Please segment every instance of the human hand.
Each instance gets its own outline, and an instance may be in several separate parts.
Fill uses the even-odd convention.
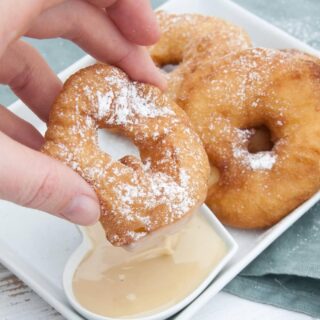
[[[120,67],[133,79],[154,84],[163,89],[165,85],[164,78],[154,65],[145,49],[140,46],[153,44],[159,38],[159,32],[154,15],[147,0],[2,0],[0,4],[0,83],[7,84],[43,121],[47,122],[51,105],[62,87],[61,82],[34,48],[19,39],[24,35],[40,39],[45,38],[62,37],[74,42],[97,59]],[[63,164],[37,151],[43,143],[43,137],[34,127],[0,105],[0,144],[2,152],[0,159],[0,199],[8,200],[24,206],[38,209],[83,225],[94,223],[99,218],[100,212],[97,196],[91,187],[77,174]]]

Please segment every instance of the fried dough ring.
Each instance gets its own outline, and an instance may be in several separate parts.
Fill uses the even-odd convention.
[[[211,164],[219,170],[219,181],[210,186],[206,202],[222,222],[235,227],[248,228],[258,228],[267,227],[277,222],[320,189],[320,64],[316,63],[317,59],[298,52],[283,52],[271,49],[248,49],[224,57],[212,64],[201,65],[184,84],[184,92],[187,97],[184,108],[204,144]],[[248,151],[248,145],[255,128],[266,126],[270,131],[273,144],[272,150],[253,154]]]
[[[158,11],[157,16],[162,34],[158,43],[150,48],[150,53],[152,58],[157,65],[162,66],[169,64],[179,64],[179,66],[168,75],[168,86],[167,95],[173,100],[177,102],[184,97],[179,97],[179,89],[183,80],[193,68],[207,60],[213,61],[215,59],[229,53],[251,47],[251,41],[247,33],[241,28],[221,19],[214,17],[195,14],[170,14],[164,11]]]
[[[64,162],[76,171],[93,186],[99,198],[101,206],[101,221],[109,241],[115,246],[128,245],[153,231],[173,223],[191,214],[204,200],[206,196],[209,171],[208,160],[199,138],[190,127],[189,120],[181,109],[171,102],[156,88],[149,85],[130,81],[122,71],[114,67],[98,64],[81,70],[69,78],[52,108],[43,150],[47,154]],[[110,156],[99,149],[97,138],[97,128],[106,128],[115,130],[128,138],[139,148],[141,160],[128,155],[116,162]]]

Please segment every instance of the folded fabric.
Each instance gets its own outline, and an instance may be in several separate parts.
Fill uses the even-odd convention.
[[[254,261],[246,268],[230,283],[223,289],[225,291],[253,301],[270,304],[290,310],[304,313],[314,317],[320,318],[320,202],[319,202],[311,209],[295,224],[268,248]]]

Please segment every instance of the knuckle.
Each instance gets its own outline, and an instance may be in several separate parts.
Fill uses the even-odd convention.
[[[131,57],[133,55],[134,51],[133,49],[130,49],[122,53],[122,55],[121,55],[116,59],[114,60],[116,61],[112,61],[113,64],[121,66],[123,64],[127,63],[127,62]]]
[[[32,186],[32,188],[29,193],[26,200],[24,201],[23,205],[27,207],[38,208],[46,207],[54,202],[55,195],[57,191],[58,181],[57,176],[54,171],[48,171],[40,180],[36,186]]]
[[[61,35],[61,37],[69,40],[76,43],[82,43],[83,39],[85,36],[87,28],[85,23],[83,23],[83,20],[79,19],[79,16],[86,17],[90,16],[90,12],[92,15],[92,10],[93,10],[92,6],[88,3],[84,1],[69,1],[65,3],[65,10],[63,14],[65,15],[66,24],[64,26],[64,31]]]
[[[34,72],[33,69],[30,64],[25,63],[24,67],[22,68],[20,72],[19,72],[12,78],[8,84],[14,91],[21,91],[25,89],[23,88],[26,88],[30,82],[32,78],[33,72]]]

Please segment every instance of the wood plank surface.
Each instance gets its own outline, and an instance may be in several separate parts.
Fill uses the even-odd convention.
[[[0,320],[63,320],[63,317],[43,300],[31,289],[4,267],[0,263]]]

